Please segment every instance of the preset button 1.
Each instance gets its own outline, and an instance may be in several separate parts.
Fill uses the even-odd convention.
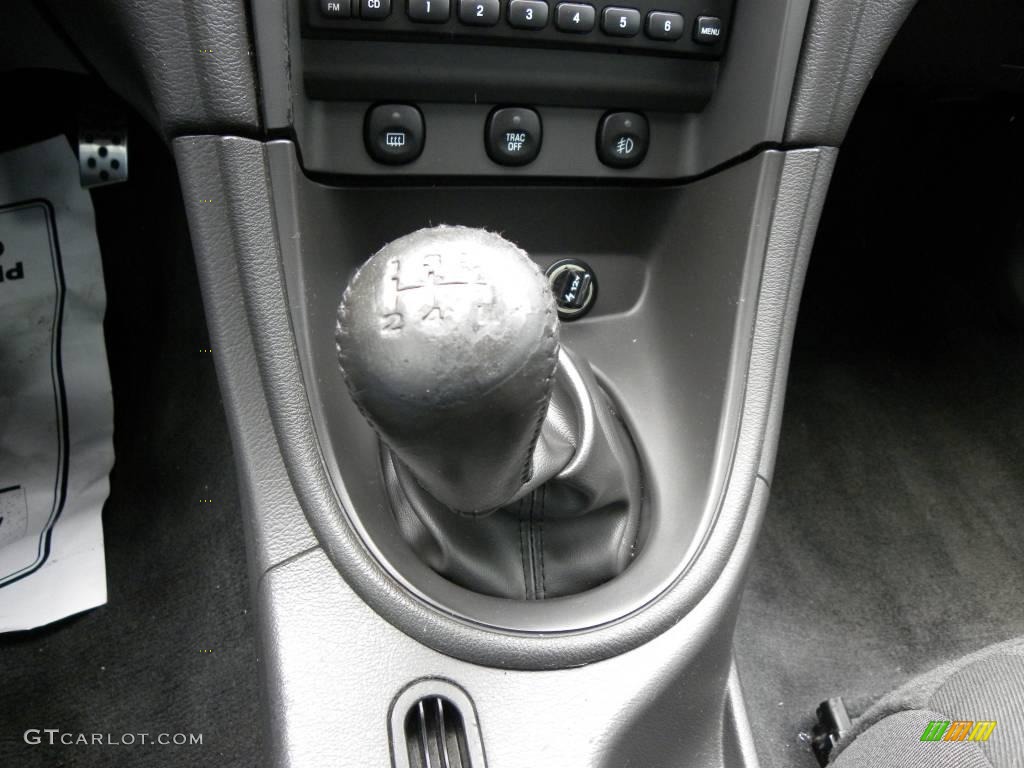
[[[450,0],[408,0],[407,12],[410,19],[417,22],[436,23],[442,23],[448,20],[450,15]]]
[[[498,164],[510,166],[520,166],[532,162],[537,156],[540,150],[542,138],[541,120],[537,112],[531,109],[516,107],[496,108],[488,118],[485,134],[486,148],[491,159]]]

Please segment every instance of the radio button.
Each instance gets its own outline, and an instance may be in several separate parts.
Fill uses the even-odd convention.
[[[638,34],[641,28],[641,13],[636,9],[630,8],[608,7],[602,12],[602,29],[606,35],[624,37],[632,37]]]
[[[560,31],[581,34],[590,32],[594,29],[596,16],[594,7],[586,4],[568,3],[560,3],[556,9],[556,26]]]
[[[442,23],[448,20],[450,15],[450,0],[408,0],[407,13],[410,19],[417,22],[434,23]]]
[[[359,0],[360,6],[360,18],[370,20],[379,20],[387,18],[391,13],[391,0]]]
[[[458,12],[459,20],[464,24],[474,26],[495,26],[499,20],[500,8],[499,0],[459,0]]]
[[[510,26],[522,29],[537,30],[545,28],[548,22],[549,8],[548,4],[542,0],[510,0],[508,7],[508,22]]]
[[[683,34],[684,17],[679,14],[666,12],[654,11],[647,15],[646,35],[651,39],[665,41],[674,41],[680,39]]]

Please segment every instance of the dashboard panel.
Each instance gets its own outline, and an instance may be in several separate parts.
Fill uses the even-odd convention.
[[[781,141],[808,0],[767,0],[761,3],[734,4],[725,0],[653,0],[592,6],[595,26],[585,33],[558,29],[558,3],[548,1],[545,27],[531,30],[515,27],[513,0],[498,0],[487,27],[466,23],[456,0],[432,22],[424,19],[407,0],[393,0],[381,18],[365,19],[362,4],[385,0],[351,0],[346,10],[325,13],[326,0],[303,0],[287,4],[255,2],[253,16],[266,122],[296,140],[305,171],[324,177],[351,176],[383,182],[412,177],[440,181],[478,177],[534,179],[677,180],[699,175],[762,144]],[[502,109],[525,110],[539,127],[530,141],[538,146],[521,162],[505,162],[488,142],[493,114]],[[395,125],[371,131],[374,109],[388,106],[416,117],[415,131]],[[666,41],[647,34],[652,14],[674,14],[682,19],[680,37]],[[608,34],[602,22],[619,11],[630,10],[637,32],[629,37]],[[697,42],[708,21],[715,18],[716,41]],[[392,157],[385,146],[389,132],[395,142],[410,142]],[[629,131],[611,131],[627,113],[636,116]],[[384,151],[376,151],[370,133],[385,143]],[[634,149],[616,155],[617,146]]]

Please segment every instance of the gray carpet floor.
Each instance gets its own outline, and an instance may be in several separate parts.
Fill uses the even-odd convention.
[[[1024,343],[1013,335],[984,337],[967,331],[927,350],[856,354],[823,360],[811,355],[797,358],[792,372],[772,498],[741,611],[736,643],[740,669],[764,763],[768,768],[816,765],[806,740],[817,704],[828,696],[843,695],[854,712],[913,676],[947,660],[1024,633]]]
[[[200,350],[209,347],[188,235],[172,165],[166,150],[143,130],[133,136],[132,182],[98,192],[95,199],[108,290],[107,339],[115,401],[115,466],[111,479],[111,493],[103,512],[108,580],[108,605],[35,631],[0,635],[0,767],[29,768],[36,766],[208,766],[250,768],[259,763],[261,750],[256,657],[240,509],[230,446],[211,355]],[[55,728],[75,734],[202,734],[202,746],[28,746],[21,735],[29,728]]]
[[[1024,133],[1017,100],[935,98],[888,76],[883,62],[842,149],[812,258],[798,323],[777,464],[768,510],[741,608],[734,648],[764,768],[815,768],[807,739],[817,705],[827,697],[843,695],[853,715],[918,673],[988,645],[1024,634],[1024,295],[1013,298],[1014,273],[1024,274],[1024,186],[1019,171],[1024,158]],[[969,145],[976,153],[949,152],[957,144]]]

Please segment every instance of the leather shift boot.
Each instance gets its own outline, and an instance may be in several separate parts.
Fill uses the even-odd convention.
[[[508,503],[493,511],[470,514],[457,512],[431,497],[390,450],[382,446],[382,465],[390,500],[402,534],[419,555],[433,570],[467,589],[494,596],[519,599],[543,599],[575,594],[597,586],[620,574],[633,559],[645,500],[637,454],[628,433],[597,383],[589,364],[560,348],[552,395],[532,454],[530,477]]]

